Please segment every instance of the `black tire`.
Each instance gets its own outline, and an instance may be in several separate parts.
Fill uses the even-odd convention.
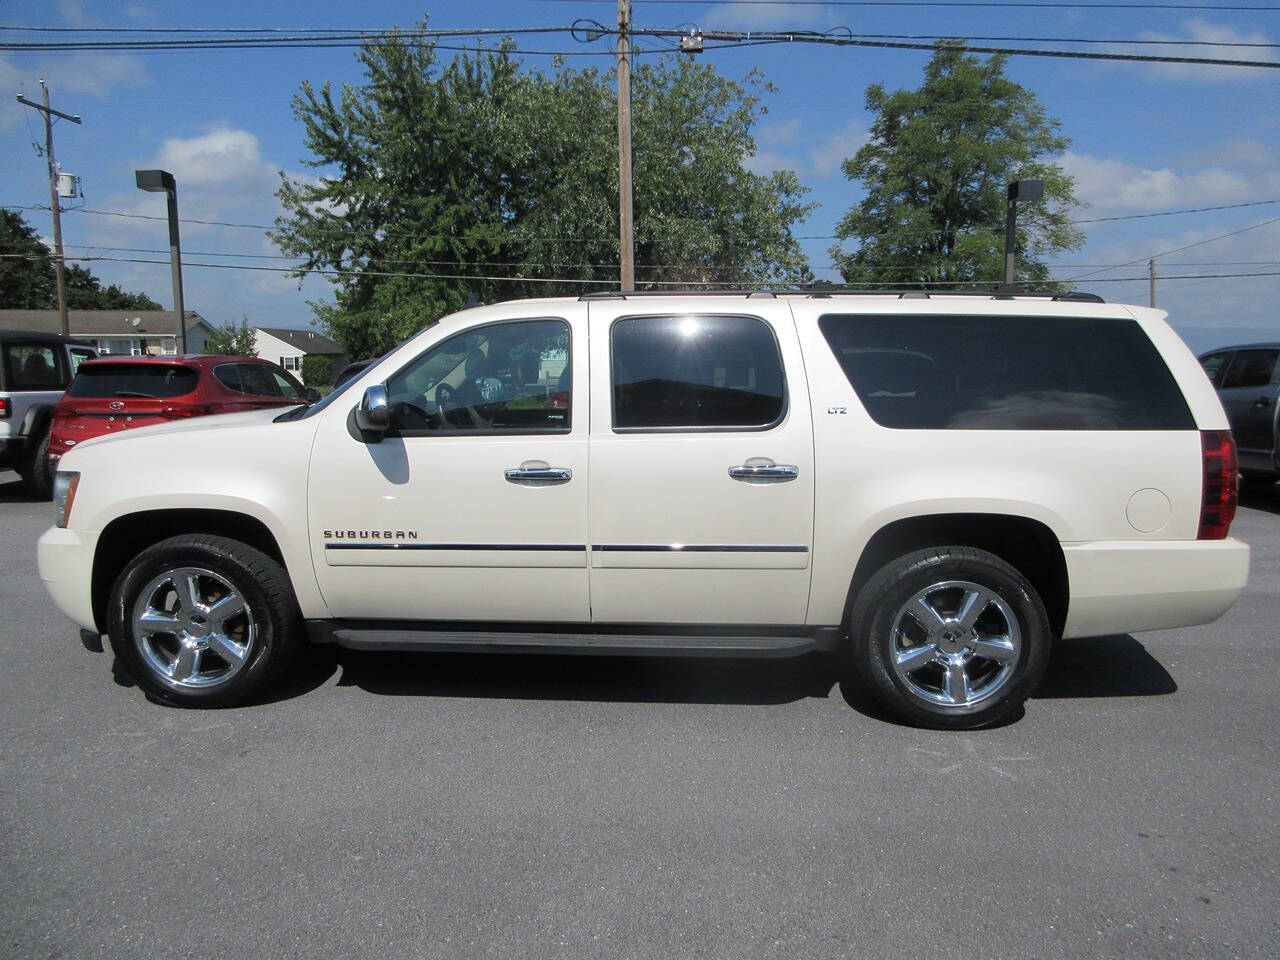
[[[45,425],[38,434],[28,438],[29,449],[19,472],[23,479],[25,492],[35,500],[51,500],[53,476],[48,464],[48,454],[50,435],[49,427]]]
[[[913,724],[936,729],[970,729],[992,724],[1010,715],[1036,690],[1049,661],[1052,635],[1047,613],[1035,589],[1016,569],[993,554],[970,547],[944,546],[914,551],[889,562],[868,580],[856,597],[849,618],[853,664],[868,688],[892,714]],[[895,650],[902,654],[895,628],[901,624],[907,602],[935,585],[960,581],[984,588],[992,593],[978,624],[993,622],[981,618],[997,616],[1000,624],[1013,617],[1017,642],[1010,639],[1007,665],[983,658],[971,661],[976,671],[984,671],[991,691],[982,695],[982,685],[973,687],[974,702],[953,704],[931,701],[930,678],[939,676],[937,697],[946,697],[951,689],[945,666],[927,661],[906,681],[894,665]],[[943,624],[935,625],[947,644],[961,645],[956,657],[974,656],[968,640]],[[930,597],[967,596],[961,587],[950,593],[942,589]],[[924,634],[915,648],[927,653]],[[1007,625],[1007,636],[1015,637],[1013,625]]]
[[[1278,479],[1274,474],[1256,473],[1251,472],[1240,472],[1240,487],[1242,491],[1253,493],[1265,492],[1273,488]]]
[[[233,706],[259,693],[280,676],[293,661],[306,633],[286,571],[277,561],[258,550],[236,540],[210,535],[185,535],[166,539],[142,551],[120,574],[112,588],[108,606],[108,632],[112,648],[121,665],[153,699],[175,706],[206,708]],[[135,637],[133,615],[143,590],[167,573],[185,568],[198,568],[214,575],[199,581],[205,588],[221,579],[243,599],[247,611],[236,622],[241,641],[248,635],[242,660],[234,661],[209,646],[214,658],[202,651],[196,662],[212,662],[215,675],[220,662],[231,672],[224,680],[211,679],[205,687],[186,686],[163,677],[156,661],[171,647],[176,669],[179,634],[147,634],[152,639],[144,642]],[[182,616],[182,601],[176,600],[175,616]],[[208,614],[208,605],[198,609]]]

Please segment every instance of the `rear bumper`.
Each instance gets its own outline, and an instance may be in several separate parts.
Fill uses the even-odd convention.
[[[1250,548],[1240,540],[1228,539],[1219,541],[1099,542],[1063,545],[1070,586],[1070,605],[1063,637],[1084,637],[1208,624],[1226,613],[1247,584]]]
[[[94,619],[91,590],[93,556],[99,534],[52,527],[46,531],[36,544],[39,573],[46,589],[59,609],[81,628],[100,633]]]

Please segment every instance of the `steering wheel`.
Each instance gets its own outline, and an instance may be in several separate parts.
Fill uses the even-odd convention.
[[[436,388],[436,397],[437,413],[441,429],[452,429],[454,425],[449,416],[450,411],[462,408],[459,402],[457,390],[446,382],[440,382]]]

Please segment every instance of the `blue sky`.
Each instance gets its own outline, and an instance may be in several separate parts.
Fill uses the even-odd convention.
[[[360,78],[350,49],[275,49],[222,52],[0,54],[0,156],[4,157],[0,205],[48,204],[44,165],[30,143],[43,137],[36,113],[15,103],[14,92],[38,100],[40,76],[51,82],[54,107],[84,116],[84,125],[57,124],[55,148],[63,170],[82,176],[87,210],[163,215],[163,198],[134,189],[133,170],[160,165],[178,176],[182,217],[268,225],[280,210],[273,195],[279,172],[304,172],[301,128],[291,115],[290,98],[303,80],[356,83]],[[1115,64],[1013,57],[1007,73],[1034,92],[1074,143],[1064,160],[1092,219],[1280,199],[1280,70]],[[835,279],[827,252],[835,223],[860,194],[838,167],[861,144],[870,120],[862,106],[865,87],[877,81],[891,88],[919,85],[926,52],[780,45],[721,50],[704,55],[732,77],[758,66],[777,87],[758,133],[753,169],[794,168],[819,206],[799,231],[818,277]],[[1265,11],[1187,10],[1016,9],[705,3],[664,4],[635,0],[636,26],[741,29],[829,28],[844,25],[858,33],[1120,38],[1280,43],[1280,6]],[[373,28],[414,24],[425,11],[436,28],[565,25],[581,16],[609,22],[617,10],[614,1],[507,0],[487,3],[315,3],[61,2],[10,1],[0,13],[2,25],[100,27],[226,27]],[[1060,257],[1055,276],[1090,275],[1081,285],[1112,300],[1146,303],[1146,259],[1196,243],[1156,259],[1161,276],[1280,272],[1280,221],[1218,240],[1212,239],[1280,217],[1280,203],[1227,210],[1085,225],[1086,247]],[[1195,350],[1246,339],[1280,338],[1280,276],[1160,280],[1157,301]],[[300,285],[282,274],[187,267],[186,304],[219,325],[246,315],[256,325],[306,326],[312,317],[306,299],[328,297],[328,284],[313,277]],[[163,255],[108,248],[160,249],[166,244],[164,223],[76,211],[62,217],[68,254],[163,259]],[[185,224],[182,243],[187,261],[281,265],[262,230]],[[168,266],[98,260],[91,267],[100,277],[149,294],[169,306]],[[1278,60],[1280,48],[1170,48],[1178,53]],[[525,50],[572,49],[604,53],[608,41],[582,46],[564,36],[521,38]],[[45,236],[51,232],[48,211],[28,210],[26,216]],[[608,56],[577,58],[607,68]]]

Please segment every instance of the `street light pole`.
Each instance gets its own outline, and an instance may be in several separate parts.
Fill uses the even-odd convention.
[[[166,192],[171,262],[172,283],[177,325],[176,340],[178,353],[185,354],[187,350],[182,282],[179,225],[176,191],[176,181],[172,174],[163,170],[138,170],[135,174],[137,187],[145,192]]]
[[[1044,185],[1042,180],[1019,180],[1008,184],[1007,196],[1005,246],[1004,284],[1011,285],[1014,280],[1014,274],[1016,243],[1016,213],[1018,200],[1031,201],[1039,199],[1043,196]]]

